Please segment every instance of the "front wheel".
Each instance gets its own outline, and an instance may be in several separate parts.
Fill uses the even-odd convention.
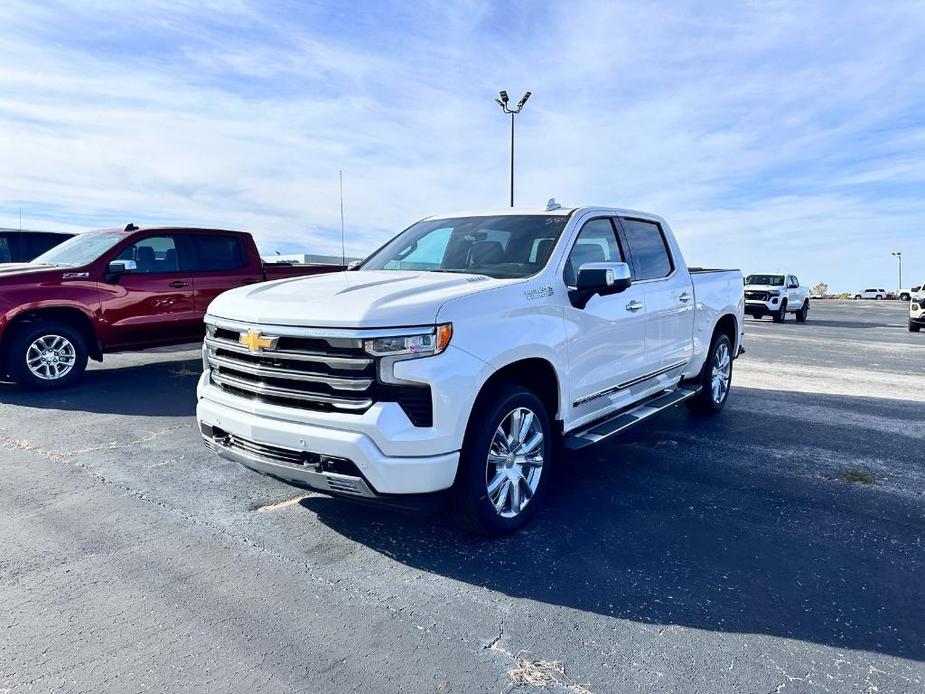
[[[773,321],[777,323],[782,323],[786,320],[787,303],[785,299],[781,304],[779,310],[773,314]]]
[[[70,325],[53,321],[39,321],[24,324],[15,331],[5,358],[6,367],[14,381],[24,387],[34,389],[49,389],[67,386],[78,380],[84,374],[88,356],[84,336]]]
[[[451,511],[453,520],[464,529],[487,536],[500,536],[512,533],[526,524],[535,511],[547,489],[553,461],[553,430],[544,404],[533,392],[521,386],[504,384],[492,387],[480,398],[471,418],[461,453],[457,477],[451,492]]]
[[[711,344],[710,352],[704,364],[699,379],[701,390],[698,395],[687,401],[691,408],[711,414],[717,413],[722,410],[728,397],[731,384],[732,370],[732,344],[730,338],[725,334],[720,333],[715,335]]]
[[[809,300],[803,302],[803,304],[796,314],[796,320],[799,322],[806,322],[808,317],[809,309]]]
[[[856,300],[860,300],[863,298],[859,295],[855,295],[854,298]]]
[[[910,319],[908,324],[908,328],[909,332],[919,332],[921,327],[920,325],[914,322]]]

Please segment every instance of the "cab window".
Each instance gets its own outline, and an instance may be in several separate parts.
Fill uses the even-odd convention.
[[[670,274],[672,270],[672,263],[664,236],[658,224],[648,221],[633,219],[621,219],[622,224],[632,260],[634,279],[638,281],[662,278]]]
[[[137,266],[135,272],[149,274],[179,272],[178,252],[173,236],[155,236],[141,239],[127,247],[117,256],[117,260],[134,260]]]
[[[568,286],[576,286],[578,271],[582,264],[596,262],[623,262],[624,258],[617,241],[615,231],[611,220],[607,218],[599,218],[588,221],[582,228],[568,257],[564,271],[563,279]]]

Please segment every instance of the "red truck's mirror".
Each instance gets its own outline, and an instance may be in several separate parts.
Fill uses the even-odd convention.
[[[137,263],[133,260],[113,260],[108,265],[107,272],[111,275],[117,276],[137,271]]]

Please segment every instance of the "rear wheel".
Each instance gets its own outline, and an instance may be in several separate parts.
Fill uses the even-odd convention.
[[[796,320],[799,322],[806,322],[808,317],[809,309],[809,302],[810,301],[806,300],[796,314]]]
[[[920,325],[914,322],[910,319],[908,325],[908,330],[911,332],[919,332],[921,327]]]
[[[514,532],[527,523],[541,501],[549,484],[553,452],[552,429],[544,403],[531,391],[521,386],[504,384],[492,387],[483,396],[473,412],[461,454],[457,478],[451,492],[451,511],[453,520],[464,529],[487,536],[500,536]]]
[[[755,313],[753,316],[755,320],[761,320],[764,316],[764,314],[762,313]]]
[[[778,323],[782,323],[786,320],[787,303],[785,299],[781,304],[779,310],[773,314],[773,321]]]
[[[900,296],[900,300],[905,301],[910,301],[911,299],[911,295],[907,293],[902,293]]]
[[[875,298],[875,300],[881,300],[884,298],[880,295],[876,295]]]
[[[69,325],[53,321],[41,321],[34,323],[27,323],[18,328],[12,337],[5,357],[6,367],[14,381],[25,387],[35,389],[48,389],[67,386],[79,380],[85,370],[88,356],[85,340],[81,333]]]
[[[687,401],[692,409],[712,414],[722,410],[728,397],[731,384],[732,370],[732,344],[730,338],[725,333],[719,333],[714,336],[711,346],[710,352],[703,366],[699,380],[701,390],[698,395]]]

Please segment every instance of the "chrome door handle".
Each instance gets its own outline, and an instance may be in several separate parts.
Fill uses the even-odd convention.
[[[691,294],[687,292],[683,292],[678,298],[682,303],[686,303],[690,301],[693,298]]]
[[[189,283],[187,282],[177,280],[169,283],[169,286],[175,288],[180,288],[184,287],[189,286]]]
[[[632,301],[625,306],[626,310],[634,312],[639,310],[643,308],[643,304],[637,301]]]

